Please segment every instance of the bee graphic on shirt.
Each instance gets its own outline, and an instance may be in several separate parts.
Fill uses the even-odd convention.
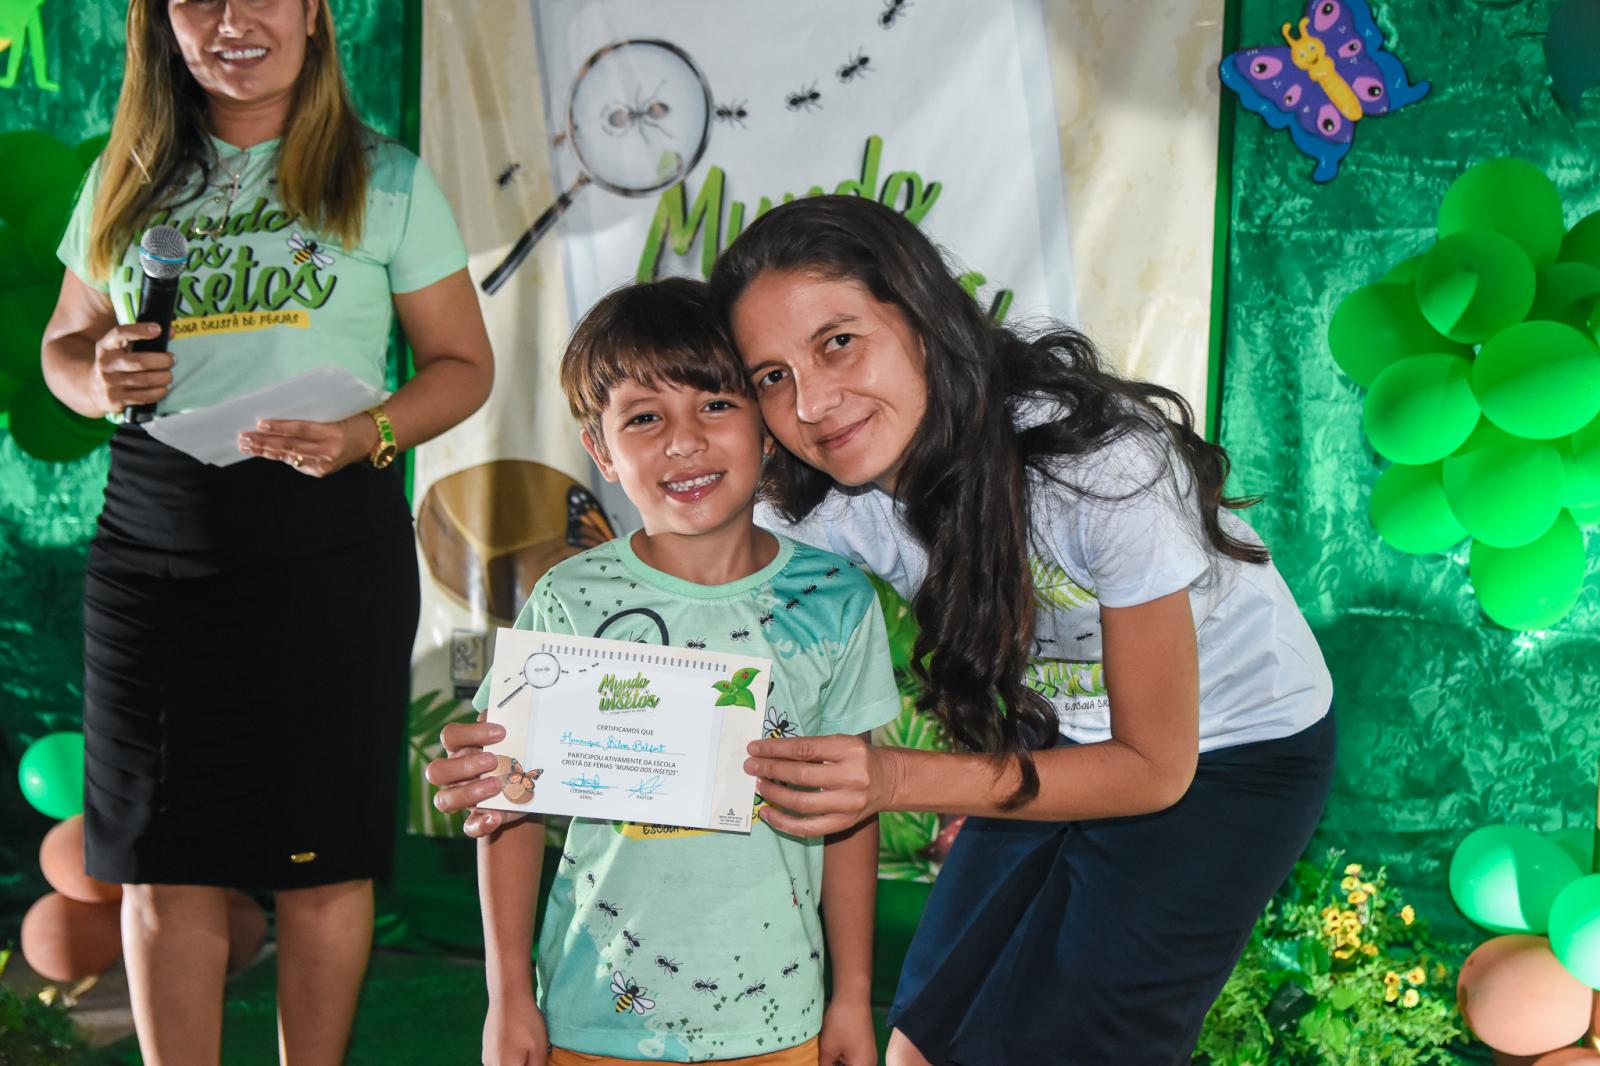
[[[730,634],[730,639],[737,642],[749,641],[751,635],[748,627],[742,627]]]
[[[871,73],[870,64],[870,57],[864,54],[859,48],[855,53],[850,56],[845,64],[839,67],[837,71],[837,77],[840,82],[848,82],[859,76],[865,76]]]
[[[658,955],[655,960],[655,964],[664,972],[675,975],[679,972],[680,967],[678,963],[664,955]]]
[[[641,947],[642,943],[642,939],[625,927],[622,932],[622,937],[629,947],[635,949]]]
[[[797,960],[787,965],[782,969],[782,976],[786,978],[792,976],[799,971],[800,964]]]
[[[797,735],[797,731],[794,723],[790,722],[782,711],[769,705],[766,710],[763,726],[764,736],[769,739],[782,739]]]
[[[691,640],[686,643],[686,648],[697,650],[704,650],[706,647],[706,643],[702,640]]]
[[[616,1013],[626,1013],[630,1011],[636,1014],[644,1014],[655,1007],[655,1001],[644,996],[648,989],[640,986],[619,971],[614,971],[609,993],[613,996]]]
[[[613,919],[620,917],[620,911],[615,904],[605,900],[598,900],[595,907]]]
[[[913,5],[911,0],[885,0],[883,12],[878,16],[878,21],[881,27],[885,29],[892,28],[896,21],[905,14],[905,9]]]
[[[788,110],[796,112],[803,110],[812,110],[821,109],[821,95],[816,89],[814,82],[786,96],[786,106]]]
[[[334,259],[322,252],[316,240],[308,241],[297,231],[285,242],[293,251],[291,258],[295,266],[302,266],[308,262],[313,262],[319,267],[326,269],[333,265]]]
[[[715,116],[717,120],[739,125],[741,128],[745,127],[744,119],[748,117],[748,113],[745,107],[746,99],[726,104],[718,104],[715,109]]]
[[[736,1000],[748,997],[752,997],[761,996],[766,994],[766,986],[764,981],[757,981],[747,986],[741,994],[735,997]]]

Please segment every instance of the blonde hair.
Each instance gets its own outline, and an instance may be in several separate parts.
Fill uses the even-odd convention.
[[[195,166],[208,182],[216,156],[208,138],[206,96],[185,65],[166,14],[166,0],[129,0],[124,80],[110,137],[103,154],[91,220],[87,267],[93,280],[106,280],[145,220],[160,208],[173,187]],[[361,242],[369,166],[365,150],[370,134],[355,113],[342,73],[329,0],[321,0],[293,96],[290,114],[277,155],[277,195],[286,211],[302,219],[309,228],[336,236],[348,250]]]

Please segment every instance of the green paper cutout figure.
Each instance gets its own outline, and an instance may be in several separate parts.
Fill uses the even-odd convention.
[[[752,668],[743,668],[733,673],[731,680],[717,681],[712,684],[720,694],[714,706],[737,706],[755,709],[755,699],[749,688],[750,684],[759,675],[759,670]]]
[[[0,88],[11,88],[19,77],[23,51],[30,49],[35,86],[44,91],[59,92],[59,84],[48,78],[43,23],[39,11],[45,0],[0,0],[0,51],[9,48],[5,72],[0,77]]]

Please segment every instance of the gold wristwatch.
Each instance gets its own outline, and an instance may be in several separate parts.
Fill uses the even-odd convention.
[[[379,441],[369,458],[373,467],[380,469],[386,468],[392,463],[398,452],[391,422],[382,404],[378,404],[365,412],[373,419],[379,434]]]

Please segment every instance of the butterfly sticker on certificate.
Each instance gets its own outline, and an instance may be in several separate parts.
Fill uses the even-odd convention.
[[[490,678],[489,720],[505,726],[507,737],[486,750],[497,756],[501,792],[481,806],[696,829],[750,832],[756,781],[743,771],[747,745],[762,735],[771,664],[766,659],[606,639],[500,628]]]
[[[1297,26],[1285,22],[1280,30],[1286,46],[1248,48],[1225,57],[1219,71],[1222,83],[1239,95],[1244,106],[1260,115],[1274,130],[1287,128],[1296,146],[1318,163],[1312,176],[1318,184],[1332,179],[1351,148],[1357,125],[1365,119],[1390,114],[1425,97],[1431,86],[1426,82],[1410,83],[1398,58],[1384,49],[1384,39],[1365,0],[1311,0]]]

